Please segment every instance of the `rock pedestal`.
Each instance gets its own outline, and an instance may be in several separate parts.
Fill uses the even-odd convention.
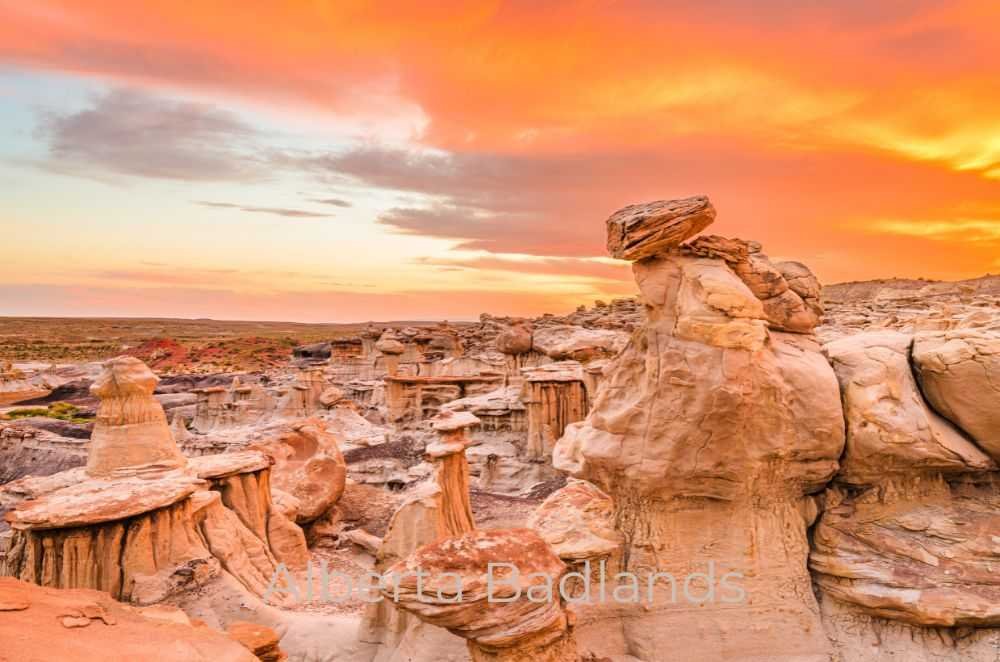
[[[632,265],[647,317],[624,350],[610,362],[587,419],[569,426],[553,452],[554,466],[600,487],[613,499],[622,548],[611,564],[651,582],[640,608],[612,607],[594,615],[598,632],[619,631],[625,639],[613,643],[578,633],[597,653],[622,645],[638,658],[651,660],[667,649],[674,660],[827,660],[829,652],[806,564],[808,549],[807,530],[817,514],[812,497],[836,473],[845,435],[837,379],[810,335],[779,332],[761,296],[781,288],[782,275],[767,271],[768,289],[751,287],[754,274],[734,269],[757,247],[734,240],[715,241],[710,246],[680,243],[704,227],[710,205],[704,199],[657,205],[672,210],[665,220],[627,208],[609,220],[609,244],[614,255],[638,260]],[[627,613],[619,630],[607,622]],[[718,584],[725,575],[732,585],[723,591]]]
[[[108,476],[119,470],[148,465],[169,468],[182,467],[186,461],[173,439],[162,407],[152,394],[159,380],[145,364],[133,357],[119,357],[106,362],[104,371],[91,387],[90,392],[101,399],[91,439],[86,472],[92,476]]]

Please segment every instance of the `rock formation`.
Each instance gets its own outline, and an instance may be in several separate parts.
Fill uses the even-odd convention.
[[[664,200],[642,204],[630,205],[616,212],[607,221],[607,248],[612,257],[634,261],[663,253],[679,245],[711,224],[715,218],[715,210],[705,195],[678,200]]]
[[[161,407],[151,395],[156,379],[144,364],[133,358],[120,357],[110,361],[92,389],[102,400],[86,467],[44,477],[26,478],[4,487],[4,502],[14,506],[5,516],[14,531],[0,573],[55,588],[94,588],[135,604],[153,604],[224,574],[252,594],[263,595],[280,558],[292,567],[304,567],[308,554],[301,531],[272,507],[270,485],[271,458],[257,451],[194,458],[189,461],[177,451]]]
[[[964,431],[984,451],[1000,463],[1000,333],[970,329],[946,332],[925,332],[916,335],[912,351],[912,359],[922,391],[933,408]]]
[[[469,474],[465,451],[469,441],[466,430],[480,421],[470,413],[447,411],[429,422],[440,438],[427,446],[427,454],[436,466],[432,478],[415,488],[393,515],[376,556],[375,570],[382,576],[391,567],[421,547],[450,536],[457,536],[475,529],[469,494]],[[362,640],[381,646],[384,651],[406,649],[409,641],[418,640],[426,634],[420,624],[396,610],[392,603],[383,601],[368,606],[362,625]]]
[[[579,659],[572,633],[572,619],[559,596],[558,585],[567,568],[538,535],[529,529],[474,531],[425,546],[391,568],[392,586],[383,590],[383,597],[428,623],[442,627],[466,639],[473,662],[575,662]],[[490,563],[509,564],[517,569],[516,574],[509,570],[497,579],[492,594],[489,585],[491,572]],[[418,571],[426,576],[422,582],[417,577]]]
[[[78,660],[84,662],[103,662],[109,659],[134,660],[155,660],[165,662],[253,662],[259,659],[232,638],[204,626],[195,626],[181,610],[168,608],[136,609],[118,603],[103,593],[91,590],[60,590],[37,586],[0,576],[0,639],[3,643],[4,657],[11,660]]]
[[[292,496],[296,504],[295,522],[305,524],[320,518],[335,505],[344,492],[346,477],[346,465],[335,436],[328,431],[324,422],[313,417],[293,424],[290,430],[273,441],[257,443],[253,447],[265,452],[276,460],[271,472],[271,483],[273,487]]]
[[[88,454],[87,473],[93,476],[103,476],[113,474],[120,469],[146,465],[168,468],[181,467],[186,461],[173,439],[162,407],[152,395],[159,378],[143,363],[134,357],[119,357],[107,362],[105,371],[91,387],[91,392],[101,400]]]
[[[527,521],[527,527],[535,530],[549,544],[559,557],[568,563],[575,563],[609,557],[620,550],[623,541],[621,533],[615,529],[615,510],[613,500],[592,484],[581,480],[571,479],[568,484],[548,497],[538,508]]]
[[[810,563],[820,593],[827,629],[836,648],[851,659],[869,659],[855,652],[865,638],[885,638],[886,649],[907,659],[934,654],[934,659],[990,661],[995,658],[1000,636],[996,630],[983,629],[1000,625],[1000,585],[994,569],[1000,525],[997,510],[1000,500],[995,462],[953,423],[962,423],[978,433],[986,450],[992,436],[988,417],[1000,404],[1000,393],[989,387],[989,340],[979,333],[920,334],[920,349],[911,335],[890,331],[875,331],[849,335],[824,346],[840,381],[847,428],[847,445],[840,472],[823,497],[825,507],[815,530]],[[928,397],[951,422],[931,409],[919,389],[914,367]],[[957,643],[941,647],[942,638]],[[970,407],[970,398],[982,409]]]
[[[692,577],[696,573],[739,574],[745,602],[735,590],[727,599],[703,604],[677,598],[676,586],[657,584],[646,605],[620,622],[621,638],[607,636],[616,613],[602,613],[589,628],[600,635],[578,634],[599,654],[610,654],[620,645],[640,659],[657,659],[657,651],[672,650],[677,660],[714,659],[825,660],[828,652],[806,565],[808,545],[806,531],[817,513],[812,497],[836,473],[845,435],[836,378],[812,337],[776,331],[770,314],[752,286],[760,272],[759,284],[776,280],[770,270],[737,269],[756,247],[729,239],[680,247],[680,243],[707,225],[707,199],[665,207],[691,209],[692,220],[660,230],[662,221],[623,211],[611,218],[631,218],[625,240],[609,236],[613,254],[640,259],[632,265],[646,310],[646,321],[623,352],[611,361],[587,419],[569,426],[553,452],[555,466],[596,484],[615,500],[615,521],[625,543],[615,563],[624,570]],[[754,626],[764,620],[778,638]],[[775,289],[756,288],[764,296]]]

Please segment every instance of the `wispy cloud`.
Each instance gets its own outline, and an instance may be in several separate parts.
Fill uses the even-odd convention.
[[[315,203],[328,205],[345,208],[353,206],[351,202],[337,198],[310,198],[309,201]]]
[[[956,219],[954,220],[880,220],[870,224],[871,231],[876,233],[898,235],[923,238],[940,241],[961,242],[974,242],[1000,240],[1000,220],[988,219]]]
[[[332,214],[323,213],[297,209],[276,207],[247,206],[233,203],[208,201],[192,201],[196,204],[207,207],[217,208],[234,209],[243,212],[267,214],[291,218],[333,218]]]

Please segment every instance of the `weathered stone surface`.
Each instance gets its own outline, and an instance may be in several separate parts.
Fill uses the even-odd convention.
[[[173,439],[162,407],[152,394],[159,380],[146,365],[136,358],[123,356],[108,361],[103,372],[90,388],[91,392],[101,400],[91,441],[87,465],[87,473],[94,476],[108,475],[125,468],[147,465],[170,467],[183,466],[186,461]]]
[[[239,621],[229,625],[226,630],[227,635],[248,650],[262,662],[280,662],[289,658],[281,649],[279,645],[280,638],[272,628],[259,624],[243,621]]]
[[[647,318],[628,346],[609,364],[587,419],[569,426],[553,452],[553,465],[594,483],[614,499],[616,525],[623,538],[622,550],[612,558],[620,567],[683,576],[706,571],[706,549],[717,573],[737,572],[749,602],[690,604],[659,587],[641,609],[617,614],[599,611],[581,615],[593,624],[579,630],[578,637],[600,647],[604,632],[622,632],[624,648],[640,659],[654,660],[665,649],[681,660],[773,659],[826,660],[829,654],[806,566],[809,528],[817,513],[811,494],[821,489],[836,472],[844,441],[844,423],[836,377],[811,336],[769,331],[762,303],[724,258],[696,256],[682,249],[633,264]]]
[[[995,460],[1000,463],[1000,332],[973,330],[957,330],[937,333],[920,333],[916,335],[912,352],[915,371],[923,393],[933,408],[969,435],[977,445]]]
[[[529,529],[505,530],[475,531],[422,547],[389,570],[393,578],[392,587],[382,593],[400,608],[413,613],[426,622],[446,628],[469,641],[473,660],[490,659],[488,654],[506,650],[512,653],[498,659],[511,660],[539,659],[577,661],[575,646],[568,634],[570,623],[556,591],[551,600],[531,601],[527,596],[543,590],[546,585],[557,585],[567,568],[536,532]],[[511,563],[519,569],[517,575],[496,576],[494,598],[514,598],[510,601],[488,600],[489,563]],[[416,571],[428,573],[418,591]]]
[[[612,330],[590,329],[568,325],[554,325],[537,328],[534,332],[532,339],[534,349],[556,360],[571,359],[581,361],[587,361],[596,358],[615,356],[626,344],[629,336],[626,332]]]
[[[200,456],[189,460],[189,468],[199,477],[206,480],[222,478],[238,474],[257,472],[267,469],[273,464],[273,460],[264,452],[253,450],[212,455]]]
[[[892,475],[913,475],[919,472],[944,472],[955,473],[996,470],[995,463],[966,438],[950,423],[930,409],[924,401],[910,367],[911,336],[891,331],[856,334],[827,344],[824,348],[840,383],[847,429],[847,445],[838,479],[844,482],[859,485],[872,484]]]
[[[621,533],[615,529],[615,511],[613,499],[590,483],[579,480],[571,480],[568,484],[548,497],[529,518],[526,525],[537,532],[553,549],[562,560],[569,562],[577,562],[609,556],[620,548],[623,542]]]
[[[665,200],[627,206],[613,214],[607,221],[607,248],[612,257],[634,261],[659,254],[678,246],[711,224],[715,218],[715,210],[705,195],[675,200]]]
[[[496,337],[495,343],[498,350],[503,353],[509,355],[517,355],[529,353],[533,347],[532,338],[532,329],[527,322],[522,321],[513,324],[503,329]]]
[[[156,603],[177,592],[205,582],[218,573],[219,566],[204,544],[195,527],[192,500],[186,497],[169,505],[135,515],[127,519],[115,519],[68,528],[17,528],[0,573],[42,585],[60,588],[92,588],[105,591],[117,599],[142,604]]]
[[[346,479],[346,465],[336,437],[328,432],[322,420],[308,419],[293,425],[291,431],[274,440],[255,444],[254,448],[264,452],[274,458],[275,462],[271,472],[271,483],[278,489],[294,496],[300,506],[295,522],[306,523],[319,518],[338,501],[343,493]]]
[[[194,627],[186,620],[168,620],[146,617],[141,611],[121,605],[104,593],[91,590],[62,590],[41,587],[0,576],[0,601],[15,600],[30,605],[24,610],[0,613],[0,639],[3,643],[5,656],[12,660],[78,660],[84,662],[105,662],[110,659],[129,660],[156,660],[160,662],[252,662],[259,659],[224,634],[205,627]],[[74,625],[69,630],[63,621],[70,618]]]
[[[32,500],[24,501],[7,514],[7,519],[16,529],[45,529],[78,527],[125,519],[177,503],[207,485],[204,481],[179,469],[154,477],[129,477],[110,479],[91,479],[63,487]]]
[[[1000,576],[994,567],[1000,551],[1000,496],[991,488],[954,488],[939,478],[893,480],[855,499],[833,494],[840,502],[825,510],[816,529],[810,561],[818,586],[830,596],[871,615],[925,627],[1000,626]]]

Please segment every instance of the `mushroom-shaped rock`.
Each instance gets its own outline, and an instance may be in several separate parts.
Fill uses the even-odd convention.
[[[466,428],[471,427],[480,423],[480,419],[470,412],[462,411],[444,410],[429,421],[434,430],[443,433],[460,431]]]
[[[619,549],[622,543],[622,536],[615,528],[613,501],[609,496],[587,481],[571,479],[569,483],[549,496],[528,519],[527,526],[535,531],[555,550],[559,557],[568,562],[582,562],[586,560],[606,557]]]
[[[470,653],[475,662],[491,661],[516,662],[539,660],[547,662],[576,662],[577,654],[569,616],[560,597],[560,581],[567,567],[538,534],[530,529],[472,531],[422,547],[389,570],[393,585],[382,588],[383,596],[428,623],[442,627],[468,640]]]
[[[495,343],[498,350],[504,354],[511,355],[516,355],[525,354],[531,351],[532,347],[532,329],[525,321],[519,321],[514,323],[500,331],[496,338]]]
[[[427,446],[426,453],[437,466],[437,483],[440,490],[441,515],[445,529],[452,535],[457,535],[475,528],[470,498],[470,483],[468,462],[464,453],[470,442],[465,433],[466,429],[480,422],[478,418],[469,412],[445,410],[431,420],[432,427],[441,434],[441,438]]]
[[[182,467],[186,461],[173,439],[163,408],[152,395],[159,378],[141,361],[133,357],[121,356],[106,362],[102,373],[91,386],[91,393],[101,399],[91,439],[86,472],[94,476],[108,475],[132,467],[154,465],[170,468]]]
[[[405,350],[405,345],[400,341],[395,333],[391,329],[387,329],[380,337],[374,347],[380,352],[387,355],[401,355]]]
[[[846,483],[860,485],[874,484],[892,476],[907,476],[922,472],[961,473],[996,470],[994,462],[959,432],[953,425],[933,411],[924,401],[910,367],[911,336],[893,331],[881,331],[855,334],[829,343],[823,347],[840,382],[847,429],[847,444],[838,479]]]
[[[711,559],[717,572],[737,572],[747,600],[673,608],[664,605],[674,599],[668,585],[651,588],[650,607],[631,610],[618,621],[629,650],[641,651],[641,659],[660,659],[664,651],[697,651],[697,659],[828,660],[830,644],[824,635],[806,563],[809,549],[808,529],[817,514],[811,497],[834,477],[844,445],[844,421],[836,376],[810,335],[778,332],[768,322],[763,303],[735,269],[740,260],[759,253],[755,245],[737,241],[734,258],[704,253],[682,246],[635,262],[632,267],[646,314],[625,348],[609,362],[585,420],[568,425],[552,451],[553,466],[593,483],[614,498],[614,522],[624,542],[608,561],[625,569],[684,576]],[[614,628],[614,616],[594,615],[603,628]],[[765,611],[769,615],[766,632],[756,619]],[[740,655],[727,643],[739,641]],[[692,654],[677,654],[678,659],[696,659]]]
[[[962,429],[987,453],[996,461],[1000,463],[1000,332],[966,329],[954,331],[916,334],[912,354],[915,370],[923,393],[935,410]]]
[[[659,254],[676,247],[710,225],[715,220],[716,211],[706,196],[696,196],[683,199],[658,201],[628,206],[615,212],[607,221],[607,248],[612,257],[632,261]]]

